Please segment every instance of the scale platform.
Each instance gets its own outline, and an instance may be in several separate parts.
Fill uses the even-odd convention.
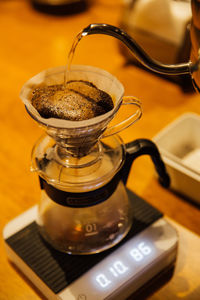
[[[136,295],[144,286],[148,286],[153,280],[174,267],[177,253],[178,239],[176,231],[165,219],[163,214],[132,192],[127,190],[132,204],[133,214],[133,225],[127,236],[116,246],[108,250],[98,254],[86,255],[71,255],[59,252],[46,243],[39,234],[36,222],[37,206],[35,206],[14,219],[5,226],[3,234],[8,257],[28,278],[41,292],[48,300],[113,300],[135,299],[132,295]]]

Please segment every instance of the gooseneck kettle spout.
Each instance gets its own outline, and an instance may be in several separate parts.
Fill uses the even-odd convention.
[[[123,42],[131,51],[135,56],[144,66],[153,71],[158,73],[171,75],[186,74],[190,73],[191,71],[191,62],[176,64],[169,65],[167,64],[163,64],[151,58],[138,44],[134,39],[123,30],[119,28],[112,25],[99,23],[94,23],[96,24],[91,24],[83,30],[83,36],[85,32],[85,35],[100,34],[108,35],[116,38]]]
[[[123,30],[117,27],[107,24],[97,23],[91,24],[85,28],[82,32],[82,36],[96,34],[103,34],[115,37],[124,43],[131,51],[138,61],[144,65],[144,66],[153,71],[161,74],[172,75],[190,74],[193,80],[195,86],[200,93],[200,29],[200,0],[191,0],[192,8],[192,17],[190,33],[191,39],[191,53],[189,61],[177,64],[164,64],[150,57],[138,44],[134,39]]]

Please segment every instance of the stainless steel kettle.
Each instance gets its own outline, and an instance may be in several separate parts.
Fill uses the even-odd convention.
[[[163,64],[158,61],[151,58],[138,44],[134,39],[123,30],[117,27],[107,24],[98,23],[96,24],[91,24],[82,31],[82,36],[86,35],[97,34],[103,34],[112,36],[118,39],[124,43],[131,51],[135,56],[144,66],[153,71],[162,74],[171,75],[190,74],[192,78],[195,88],[200,91],[200,32],[200,0],[191,0],[192,10],[192,17],[190,33],[191,41],[191,49],[190,60],[187,62],[176,64]]]

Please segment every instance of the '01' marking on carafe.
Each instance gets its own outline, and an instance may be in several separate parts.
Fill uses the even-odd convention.
[[[86,224],[85,227],[85,232],[86,230],[85,236],[90,236],[98,234],[97,227],[95,223],[91,223],[93,224]]]

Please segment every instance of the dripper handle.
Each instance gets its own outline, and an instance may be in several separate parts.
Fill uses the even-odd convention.
[[[110,136],[115,134],[127,128],[132,125],[141,118],[142,114],[142,110],[141,103],[136,97],[130,96],[123,96],[121,105],[135,105],[137,108],[136,112],[126,119],[119,123],[113,126],[107,128],[102,137],[102,138]]]
[[[158,174],[160,183],[163,187],[168,188],[170,184],[170,178],[166,170],[165,165],[160,155],[159,151],[157,147],[151,140],[145,139],[138,139],[134,141],[126,144],[126,157],[125,162],[121,170],[121,175],[122,181],[126,184],[128,177],[130,169],[134,160],[138,157],[142,155],[150,155],[151,158],[154,164],[156,170]]]

